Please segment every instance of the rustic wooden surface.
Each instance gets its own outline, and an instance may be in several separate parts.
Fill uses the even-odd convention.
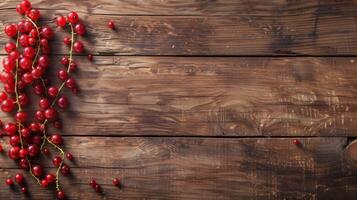
[[[357,121],[357,0],[302,0],[296,1],[274,0],[267,1],[253,0],[179,0],[77,0],[71,1],[33,0],[35,7],[41,8],[45,23],[52,23],[55,16],[66,13],[74,7],[79,12],[88,27],[89,34],[82,40],[95,56],[95,61],[91,64],[82,56],[77,57],[80,63],[80,70],[76,76],[82,92],[78,97],[71,97],[72,103],[68,112],[61,113],[64,123],[65,149],[73,153],[77,159],[72,164],[72,176],[61,179],[71,200],[124,199],[287,199],[321,200],[328,199],[356,199],[357,193]],[[17,189],[10,191],[4,184],[0,184],[0,199],[26,199],[43,200],[54,199],[52,191],[41,189],[29,177],[27,182],[32,194],[24,197]],[[5,0],[0,3],[0,30],[7,24],[20,19],[13,10],[18,0]],[[20,170],[4,155],[0,155],[0,183]],[[59,46],[64,35],[59,28],[54,43],[57,50],[53,58],[52,72],[59,68],[58,60],[68,49]],[[104,193],[99,195],[92,191],[88,185],[89,179],[95,177],[104,186]],[[110,184],[111,178],[116,176],[123,179],[123,188],[117,189]],[[116,20],[118,31],[112,31],[105,26],[109,19]],[[291,145],[296,137],[303,143],[299,147]],[[7,40],[0,32],[0,46],[4,45]],[[47,163],[47,169],[51,170],[50,159],[43,158]],[[0,118],[5,121],[10,118],[1,113]],[[7,148],[5,138],[0,142]],[[4,51],[1,47],[0,52],[2,60]]]

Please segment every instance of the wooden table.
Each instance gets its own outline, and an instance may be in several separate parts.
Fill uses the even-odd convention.
[[[71,200],[124,199],[240,199],[244,200],[295,199],[357,199],[357,130],[357,30],[357,2],[353,0],[304,0],[294,1],[276,0],[272,1],[250,0],[80,0],[65,1],[45,0],[33,0],[34,6],[41,9],[45,22],[54,27],[53,20],[56,15],[68,13],[71,9],[77,10],[87,26],[89,34],[83,39],[87,48],[95,55],[95,63],[89,63],[84,56],[79,56],[80,70],[75,76],[81,88],[81,95],[71,98],[71,110],[61,113],[64,124],[65,149],[75,155],[71,177],[61,179],[64,188]],[[10,175],[19,172],[15,164],[3,155],[0,159],[0,200],[34,199],[39,200],[54,199],[53,191],[41,189],[31,178],[27,179],[31,197],[25,197],[17,190],[11,192],[3,182]],[[6,24],[21,19],[14,11],[17,1],[7,0],[0,3],[1,31]],[[53,59],[57,60],[68,50],[60,44],[65,32],[58,29]],[[95,178],[103,187],[103,194],[96,194],[88,184],[90,178]],[[110,185],[113,177],[121,177],[123,184],[122,190]],[[114,20],[119,30],[113,31],[107,28],[107,21]],[[8,40],[1,32],[0,42],[3,47]],[[301,146],[292,145],[293,138],[301,141]],[[59,69],[58,62],[53,62],[52,68]],[[47,168],[52,166],[48,158]],[[6,116],[2,114],[2,119],[6,121]]]

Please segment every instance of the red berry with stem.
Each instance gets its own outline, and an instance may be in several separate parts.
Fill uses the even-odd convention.
[[[65,193],[61,190],[60,189],[57,193],[57,198],[61,200],[65,199]]]
[[[35,118],[40,122],[44,122],[46,119],[46,118],[43,111],[39,110],[41,111],[37,111],[35,114]]]
[[[10,42],[6,44],[4,49],[6,49],[4,50],[8,53],[11,53],[13,51],[17,49],[15,48],[17,48],[15,43],[11,42]]]
[[[43,171],[43,167],[40,165],[36,165],[32,167],[32,172],[36,177],[40,177],[42,175]]]
[[[33,157],[37,157],[35,156],[39,155],[40,151],[40,148],[36,145],[33,144],[29,146],[28,149],[29,156]]]
[[[50,108],[46,110],[45,111],[45,115],[46,119],[47,119],[51,120],[56,118],[57,116],[57,112],[54,108]]]
[[[15,178],[16,183],[21,184],[19,185],[23,184],[24,180],[24,176],[21,174],[17,174],[16,173]]]
[[[17,135],[13,135],[15,136],[11,136],[9,141],[10,145],[15,146],[19,146],[20,142],[20,137]]]
[[[7,123],[6,125],[5,123],[4,130],[9,136],[15,135],[15,134],[17,130],[17,126],[13,123]]]
[[[14,183],[12,179],[8,178],[7,180],[6,178],[6,183],[8,186],[12,186]]]
[[[29,46],[29,36],[25,34],[24,34],[22,35],[21,35],[19,39],[19,43],[22,47],[26,47]]]
[[[53,163],[55,167],[59,167],[62,163],[62,158],[58,156],[55,156],[52,160]]]
[[[58,74],[57,75],[60,80],[64,81],[68,79],[68,74],[66,70],[62,70],[58,71]]]
[[[37,9],[31,9],[27,14],[28,17],[34,21],[37,21],[40,17],[41,15],[39,10]]]
[[[79,24],[76,25],[74,29],[77,34],[82,36],[86,33],[86,29],[84,25],[79,23]]]
[[[71,161],[73,160],[73,155],[71,153],[67,153],[66,156],[67,159]]]
[[[112,181],[113,185],[115,186],[119,186],[120,184],[120,180],[118,178],[114,178]]]
[[[47,68],[49,65],[49,60],[48,56],[44,55],[40,57],[39,56],[38,62],[39,66],[45,68]]]
[[[113,30],[115,29],[115,26],[114,21],[110,20],[108,23],[108,27]]]
[[[41,98],[43,99],[40,99],[39,103],[39,107],[42,109],[46,109],[50,108],[51,104],[49,100],[50,99],[45,98]]]
[[[19,104],[22,106],[26,106],[28,104],[29,100],[28,96],[27,95],[23,93],[24,94],[20,94],[18,97]]]
[[[31,3],[27,0],[24,0],[19,3],[21,4],[19,4],[22,10],[22,11],[26,12],[30,10],[32,7]]]
[[[80,53],[82,53],[84,50],[84,46],[82,42],[78,41],[77,40],[74,44],[73,48],[75,52]]]
[[[51,97],[56,97],[58,95],[59,89],[57,87],[53,86],[53,87],[48,88],[48,95]]]
[[[17,113],[15,117],[16,121],[22,123],[26,121],[28,116],[26,112],[21,111]]]
[[[19,152],[19,157],[21,158],[25,158],[28,154],[28,150],[26,149],[21,149]]]
[[[25,83],[28,84],[31,84],[33,82],[33,78],[31,73],[27,72],[24,74],[23,75],[21,80]]]
[[[49,184],[47,180],[46,179],[42,179],[44,180],[41,180],[41,185],[43,188],[47,188]]]
[[[48,182],[50,184],[54,183],[56,179],[55,175],[51,174],[47,174],[46,177],[46,179]]]
[[[40,95],[44,94],[45,90],[43,86],[39,84],[35,84],[37,85],[34,85],[33,90],[34,93],[38,95]]]
[[[7,36],[12,37],[16,36],[17,34],[17,28],[15,24],[9,24],[11,25],[6,25],[4,31],[5,32]]]
[[[65,26],[67,22],[66,18],[62,16],[58,16],[56,19],[56,22],[57,26],[62,27],[64,27]]]
[[[20,132],[21,132],[21,136],[25,138],[26,138],[30,137],[31,133],[31,132],[29,128],[22,128]]]
[[[4,100],[1,104],[1,107],[2,111],[6,112],[10,112],[14,110],[15,108],[15,104],[14,100],[10,99],[8,99]]]
[[[73,78],[69,78],[66,82],[66,86],[71,89],[76,87],[76,83],[74,79]]]
[[[54,34],[53,30],[49,27],[46,27],[42,28],[40,35],[44,38],[45,38],[49,40],[53,38]]]
[[[21,160],[20,158],[19,164],[20,168],[24,169],[28,169],[29,168],[29,164],[27,159],[26,158],[22,158]]]
[[[32,60],[31,62],[30,58],[26,57],[24,57],[21,59],[20,60],[19,64],[22,69],[27,70],[31,68],[32,66]]]
[[[69,101],[67,97],[65,96],[62,97],[57,100],[57,104],[60,108],[64,109],[68,108],[69,104]]]
[[[68,175],[70,172],[70,167],[68,165],[64,164],[63,164],[61,168],[61,173],[64,175]]]
[[[69,45],[71,45],[71,38],[67,37],[63,37],[65,38],[63,40],[64,44]]]
[[[52,142],[57,145],[61,145],[63,141],[62,136],[59,134],[55,134],[51,136],[51,142]]]
[[[16,146],[17,147],[11,147],[8,153],[9,158],[15,160],[19,158],[19,154],[20,148]]]
[[[72,11],[73,12],[70,12],[68,16],[68,20],[71,24],[75,24],[78,23],[79,19],[79,17],[77,13]]]
[[[42,70],[41,70],[37,68],[36,68],[32,70],[31,73],[31,74],[34,80],[35,79],[36,80],[41,78],[42,74]]]
[[[20,4],[19,3],[16,7],[16,12],[17,12],[22,15],[24,15],[26,11],[23,10]]]

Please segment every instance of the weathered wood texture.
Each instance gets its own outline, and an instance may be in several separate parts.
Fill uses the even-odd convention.
[[[77,159],[73,167],[73,176],[69,178],[63,178],[64,187],[72,200],[87,199],[218,199],[331,199],[331,196],[347,199],[353,199],[357,193],[357,171],[346,162],[344,151],[347,142],[347,138],[301,138],[302,148],[291,145],[291,139],[231,139],[173,138],[126,138],[98,137],[71,137],[66,139],[66,149],[74,153]],[[35,199],[51,199],[51,192],[41,189],[29,179],[28,183]],[[9,191],[4,184],[0,184],[0,198],[11,200],[24,199],[21,194]],[[100,196],[90,189],[87,182],[94,176],[104,187],[104,194]],[[12,174],[19,170],[10,169],[14,166],[1,156],[0,160],[5,166],[0,174],[2,180],[7,177],[7,173]],[[113,176],[122,177],[124,188],[120,191],[111,185],[110,181]]]
[[[129,4],[134,6],[140,2],[132,3],[128,1],[105,1],[103,6],[96,1],[75,1],[75,4],[81,4],[81,14],[89,28],[89,40],[84,44],[96,54],[107,55],[220,55],[347,55],[357,55],[357,31],[356,26],[357,6],[350,1],[335,2],[329,1],[318,6],[316,1],[306,2],[287,5],[285,1],[276,1],[271,5],[263,1],[247,1],[251,4],[256,4],[250,14],[223,16],[121,16],[104,14],[105,12],[97,11],[102,14],[93,15],[94,5],[101,7],[103,11],[108,9],[105,7],[127,9],[119,4]],[[45,19],[52,20],[56,15],[66,13],[64,10],[52,10],[57,7],[73,8],[71,1],[55,4],[59,1],[47,1],[42,6],[50,4],[52,9],[43,12]],[[5,9],[0,12],[0,29],[3,30],[3,25],[19,19],[11,9]],[[107,26],[108,19],[116,20],[118,31],[111,31]],[[7,39],[1,31],[0,38],[0,45],[4,45]],[[154,7],[162,1],[143,1]],[[9,8],[14,5],[13,1],[3,3],[5,8]],[[149,6],[141,5],[144,9],[158,10]],[[235,8],[234,4],[248,4],[237,0],[231,7]],[[220,5],[230,5],[231,1],[223,1]],[[211,1],[202,1],[201,4],[210,4]],[[198,10],[199,0],[196,6],[190,8]],[[67,48],[61,48],[61,53],[66,52]],[[166,1],[167,7],[170,11],[170,3]],[[180,3],[172,3],[174,7]],[[115,14],[121,14],[119,9]],[[182,3],[185,7],[190,4]],[[291,14],[284,14],[286,10]],[[166,7],[164,2],[161,6]],[[117,7],[116,2],[120,2]]]
[[[95,58],[95,64],[90,64],[84,59],[80,59],[81,66],[77,78],[82,91],[80,97],[73,97],[70,112],[63,114],[65,126],[64,134],[71,135],[181,135],[222,136],[357,136],[356,114],[357,106],[356,95],[357,75],[355,58],[216,58],[142,57],[118,57],[100,56]],[[52,68],[60,68],[55,64]]]

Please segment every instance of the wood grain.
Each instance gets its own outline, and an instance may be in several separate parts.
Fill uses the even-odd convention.
[[[356,123],[357,97],[357,74],[355,58],[218,58],[196,57],[187,58],[171,57],[149,57],[97,56],[93,64],[88,63],[85,59],[79,58],[80,70],[75,76],[82,91],[80,95],[71,99],[72,105],[69,111],[62,114],[66,128],[62,133],[68,135],[130,135],[216,136],[356,136],[357,127]],[[54,64],[52,69],[59,69],[59,65]],[[60,58],[56,57],[54,63]]]
[[[283,17],[263,16],[226,16],[222,17],[216,16],[131,16],[93,15],[86,13],[81,13],[81,17],[85,20],[89,33],[84,39],[86,48],[96,55],[196,55],[206,56],[215,55],[228,55],[232,56],[245,55],[357,55],[357,44],[356,13],[348,15],[337,13],[310,15],[291,15]],[[14,16],[13,10],[2,10],[0,14],[0,29],[3,30],[4,25],[19,20],[20,16]],[[57,34],[58,38],[54,43],[57,53],[65,53],[69,50],[62,43],[65,32],[58,30]],[[53,19],[64,11],[55,11],[49,10],[44,12],[45,23],[49,23],[54,26]],[[113,31],[107,27],[107,22],[111,19],[117,23],[118,31]],[[8,39],[1,31],[0,38],[0,45],[4,46]],[[0,53],[4,53],[2,47]]]
[[[337,193],[339,198],[352,199],[357,193],[356,169],[349,166],[345,161],[344,148],[347,144],[347,138],[301,138],[302,146],[298,147],[291,144],[292,139],[259,139],[249,138],[245,139],[187,138],[124,138],[102,137],[65,137],[66,149],[74,154],[76,158],[71,178],[63,178],[64,188],[72,200],[87,199],[208,199],[333,199]],[[28,179],[28,183],[31,189],[33,199],[51,199],[51,192],[41,189],[33,184],[32,179]],[[12,192],[6,188],[5,184],[0,184],[0,198],[12,200],[24,199],[19,192]],[[13,165],[1,156],[0,159],[3,170],[0,174],[0,180],[19,171],[11,169]],[[87,181],[94,176],[104,188],[104,194],[100,196],[90,189]],[[121,191],[111,185],[110,181],[114,176],[122,178],[124,187]]]

